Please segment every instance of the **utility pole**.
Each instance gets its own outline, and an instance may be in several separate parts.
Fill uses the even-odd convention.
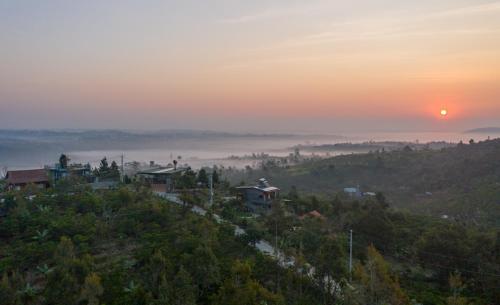
[[[279,262],[279,259],[278,254],[279,256],[278,247],[278,242],[277,225],[277,221],[275,218],[275,254],[278,259]]]
[[[353,232],[351,228],[350,233],[349,251],[349,274],[350,282],[352,282],[352,252]]]
[[[275,217],[275,255],[278,262],[278,266],[280,263],[280,254],[278,248],[278,229],[277,220]],[[276,293],[278,293],[280,287],[279,268],[277,268],[276,271]]]
[[[121,158],[121,181],[123,184],[124,180],[124,156],[122,153]]]
[[[214,194],[213,187],[213,170],[209,176],[209,180],[210,196],[210,206],[214,205],[213,204],[213,198]]]

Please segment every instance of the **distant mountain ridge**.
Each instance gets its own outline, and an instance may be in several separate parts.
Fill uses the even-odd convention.
[[[208,130],[196,130],[182,129],[160,130],[143,131],[110,129],[66,130],[60,130],[42,129],[38,130],[30,129],[0,129],[0,138],[32,139],[53,138],[73,137],[84,138],[109,137],[118,138],[156,138],[175,138],[180,136],[185,137],[204,137],[208,136],[219,137],[264,137],[268,138],[277,137],[312,137],[316,138],[321,137],[343,139],[346,138],[340,135],[328,134],[313,134],[275,133],[271,132],[265,133],[237,132],[212,131]]]
[[[164,130],[148,131],[114,130],[14,130],[0,129],[0,166],[7,166],[16,168],[38,167],[53,161],[62,153],[69,154],[87,152],[99,152],[100,158],[111,153],[117,154],[127,151],[164,151],[165,156],[176,150],[180,155],[185,151],[202,155],[206,151],[217,152],[227,152],[227,156],[240,151],[249,152],[261,152],[271,148],[286,149],[291,143],[314,142],[318,139],[328,141],[343,139],[342,137],[333,135],[312,135],[265,133],[246,133],[194,130]],[[82,163],[89,160],[82,157]],[[135,161],[146,161],[141,159]],[[287,144],[277,144],[282,142]],[[150,156],[146,158],[154,158]]]
[[[483,128],[477,128],[465,131],[465,133],[499,133],[500,135],[500,127],[485,127]]]

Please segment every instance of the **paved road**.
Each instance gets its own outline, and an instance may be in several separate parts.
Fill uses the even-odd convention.
[[[290,267],[296,264],[294,258],[287,257],[280,251],[273,246],[268,242],[264,240],[260,240],[255,244],[255,248],[261,252],[272,257],[277,260],[281,266],[286,267]],[[183,205],[177,194],[165,193],[157,193],[157,195],[179,205]],[[204,216],[208,213],[206,210],[198,206],[194,205],[191,209],[191,211],[197,214]],[[231,223],[235,229],[235,235],[238,236],[246,234],[245,230],[239,226]],[[218,215],[217,214],[213,214],[214,219],[219,223],[225,222],[230,223]]]
[[[287,268],[295,265],[295,259],[292,257],[286,257],[286,255],[277,249],[270,243],[264,240],[260,240],[255,244],[255,248],[260,251],[260,252],[270,256],[276,260],[280,266]],[[225,220],[217,214],[212,214],[216,222],[221,223],[225,222],[230,224],[234,227],[236,236],[246,234],[245,230],[238,226],[230,222]],[[183,202],[179,199],[177,194],[165,193],[157,193],[157,195],[179,205],[183,205]],[[329,286],[331,290],[330,293],[340,293],[340,285],[335,282],[335,280],[331,279],[325,277],[325,280],[330,282]],[[191,211],[197,214],[204,216],[208,213],[206,210],[198,206],[194,205],[191,209]],[[315,279],[315,268],[312,266],[306,263],[309,266],[307,274],[310,278]]]

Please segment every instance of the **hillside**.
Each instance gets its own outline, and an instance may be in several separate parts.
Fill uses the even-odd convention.
[[[206,213],[193,203],[203,205],[207,193],[168,197],[176,203],[152,194],[149,186],[138,181],[121,185],[115,190],[94,191],[87,185],[68,178],[49,190],[41,190],[30,186],[22,190],[3,193],[0,202],[0,298],[2,305],[39,304],[63,305],[108,304],[236,305],[273,304],[305,305],[310,304],[343,304],[350,305],[373,304],[374,299],[380,300],[379,304],[403,304],[446,305],[451,297],[448,278],[456,278],[461,292],[452,298],[480,305],[495,304],[500,295],[496,284],[500,271],[499,251],[500,235],[497,228],[483,228],[431,217],[402,213],[391,208],[382,196],[356,201],[352,199],[295,193],[289,201],[277,202],[268,213],[258,216],[251,214],[241,202],[228,196],[230,189],[227,183],[216,184],[216,197],[212,206],[204,206]],[[262,240],[273,244],[292,264],[278,264],[266,251],[262,251]],[[297,173],[301,170],[310,170],[326,162],[345,162],[345,158],[335,158],[281,170]],[[348,270],[348,233],[354,230],[353,255],[355,267],[351,275]],[[339,163],[331,168],[346,170],[355,164],[350,160],[343,166]],[[374,274],[375,288],[368,278],[368,274]],[[240,226],[237,236],[233,223]],[[396,167],[388,161],[387,168]]]
[[[0,207],[5,213],[0,221],[0,303],[5,305],[38,304],[64,305],[73,304],[159,304],[185,305],[204,304],[292,304],[292,299],[304,304],[317,303],[317,292],[308,279],[282,269],[271,259],[259,253],[234,234],[234,228],[229,225],[219,224],[209,216],[203,217],[190,212],[190,207],[181,207],[158,198],[140,186],[96,193],[85,187],[77,187],[45,192],[26,190],[35,196],[28,200],[25,193],[8,193],[0,203]],[[282,278],[282,289],[275,281],[276,277]],[[302,295],[296,293],[299,285],[304,288]]]
[[[251,183],[259,177],[266,177],[286,193],[295,186],[299,192],[319,194],[330,196],[341,191],[346,187],[355,187],[359,185],[363,192],[383,192],[394,207],[437,216],[445,215],[468,222],[500,225],[500,139],[470,144],[461,144],[455,147],[438,150],[424,150],[414,151],[409,149],[390,152],[380,152],[346,155],[320,160],[309,161],[295,166],[263,166],[262,168],[243,171],[225,171],[226,176],[234,183]]]

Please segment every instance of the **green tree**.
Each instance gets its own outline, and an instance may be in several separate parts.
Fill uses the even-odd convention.
[[[190,206],[194,204],[195,202],[195,198],[191,193],[187,192],[180,193],[179,200],[181,200],[184,206]]]
[[[284,304],[284,301],[281,295],[274,294],[262,286],[251,277],[251,267],[247,262],[236,261],[233,265],[230,277],[224,281],[217,294],[212,299],[212,304],[217,305],[251,305],[262,304],[273,305]]]
[[[205,187],[208,185],[209,181],[207,173],[205,169],[201,169],[198,171],[197,182],[201,184]]]
[[[198,284],[199,297],[204,298],[208,297],[217,288],[220,283],[221,279],[220,271],[219,262],[217,258],[210,247],[206,245],[202,245],[196,248],[190,261],[191,269],[191,273],[193,277],[194,282]]]
[[[217,167],[214,167],[212,174],[212,181],[215,186],[219,185],[220,181],[220,179],[219,175],[217,171]]]
[[[454,224],[445,224],[447,225],[433,227],[424,234],[421,237],[416,244],[416,249],[419,260],[425,266],[431,267],[438,265],[442,267],[436,270],[437,278],[444,287],[447,284],[449,279],[449,270],[459,270],[464,268],[464,264],[468,268],[467,264],[474,255],[469,245],[470,239],[466,230],[463,226]]]
[[[297,200],[299,197],[299,195],[297,187],[294,185],[292,185],[288,194],[287,197],[292,200]]]
[[[18,292],[21,297],[22,303],[23,304],[25,305],[34,304],[38,290],[29,283],[25,283],[27,284],[20,290]]]
[[[264,232],[260,231],[254,224],[250,224],[245,230],[245,234],[241,238],[248,244],[255,246],[255,244],[261,240],[264,236]]]
[[[55,252],[54,257],[58,264],[65,264],[74,259],[75,257],[75,251],[73,243],[70,238],[66,237],[67,236],[62,236],[58,245]]]
[[[372,244],[367,250],[367,258],[364,265],[358,264],[355,266],[354,275],[355,281],[358,285],[360,291],[359,293],[366,296],[366,303],[376,305],[383,305],[387,304],[396,305],[404,305],[409,304],[409,300],[406,294],[401,288],[397,277],[392,274],[389,264],[385,260]]]
[[[377,192],[375,197],[377,201],[383,208],[387,208],[389,206],[386,199],[385,195],[381,192]]]
[[[461,296],[461,293],[465,286],[462,280],[462,278],[459,272],[455,272],[449,275],[449,284],[452,295],[451,296],[447,298],[447,305],[467,305],[468,303],[467,298]]]
[[[120,177],[120,171],[118,166],[116,162],[114,161],[112,161],[109,171],[109,174],[108,174],[110,178],[116,178]]]
[[[0,300],[7,305],[12,305],[16,304],[17,296],[16,290],[12,286],[9,277],[7,273],[4,273],[0,282]]]
[[[85,279],[81,293],[80,300],[86,300],[88,305],[99,305],[99,298],[104,292],[103,288],[101,284],[101,278],[95,273],[90,273]]]
[[[318,250],[316,262],[316,271],[315,276],[322,285],[324,304],[334,304],[340,292],[340,281],[347,275],[346,264],[346,257],[345,248],[346,242],[337,238],[328,237],[322,244]]]
[[[175,276],[173,283],[173,300],[172,305],[192,305],[196,304],[196,297],[197,293],[196,288],[193,284],[192,276],[185,270],[182,265],[179,270]]]
[[[81,260],[77,259],[72,241],[68,237],[62,236],[55,250],[53,257],[55,264],[54,271],[49,274],[47,278],[47,283],[44,290],[44,294],[47,304],[73,304],[77,303],[81,290],[82,284],[87,274],[90,270],[90,263],[89,259]]]
[[[66,169],[68,166],[68,164],[70,160],[65,154],[61,154],[61,155],[59,159],[59,164],[62,169]]]
[[[179,174],[176,178],[176,187],[180,189],[191,189],[196,187],[196,173],[188,168],[183,174]]]
[[[98,171],[98,175],[101,177],[107,177],[108,173],[109,175],[109,170],[110,170],[108,162],[106,157],[105,156],[102,160],[101,158],[100,165]]]
[[[52,272],[54,268],[49,268],[47,264],[45,264],[41,266],[37,266],[37,271],[45,277],[46,277]]]
[[[162,290],[166,284],[167,269],[169,269],[169,263],[163,254],[161,250],[156,250],[149,260],[148,272],[150,279],[151,290],[154,297],[159,297],[162,292]]]

